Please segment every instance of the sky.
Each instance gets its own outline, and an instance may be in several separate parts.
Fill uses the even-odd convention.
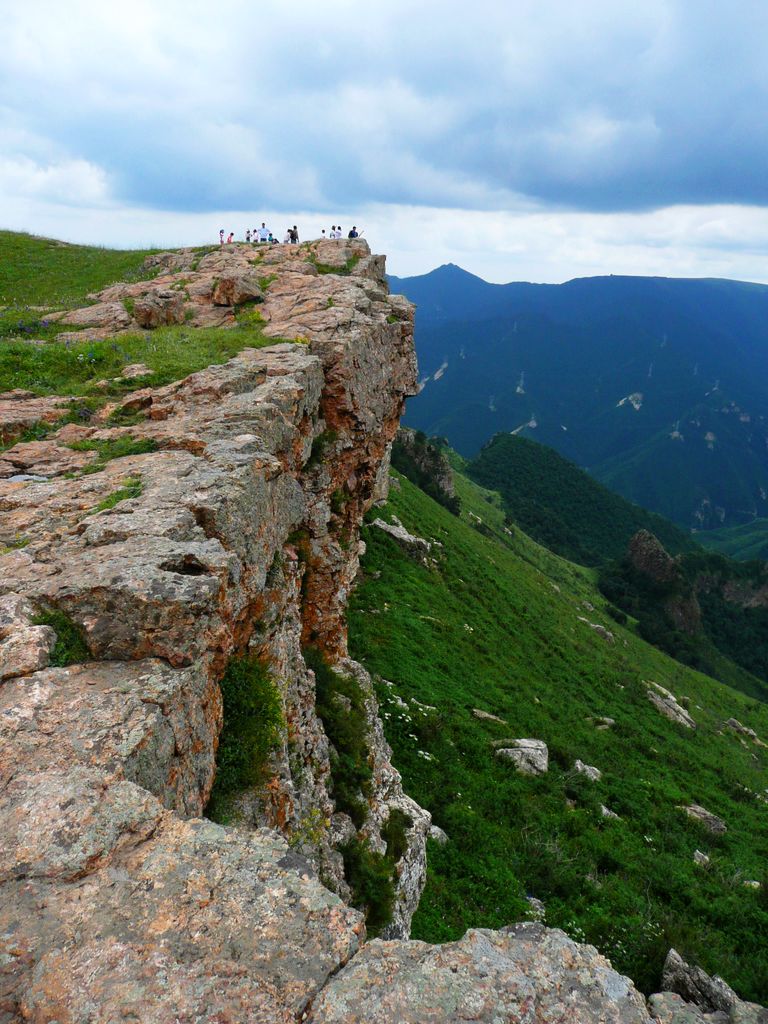
[[[440,0],[394,0],[372,5],[355,0],[129,0],[0,0],[0,226],[75,241],[126,247],[203,244],[232,229],[238,237],[263,220],[280,235],[295,222],[304,240],[337,223],[362,228],[375,251],[387,253],[389,272],[406,277],[451,261],[491,281],[554,281],[605,273],[722,277],[768,282],[768,3],[764,0]]]

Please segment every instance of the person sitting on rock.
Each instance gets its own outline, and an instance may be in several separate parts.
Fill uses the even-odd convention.
[[[278,244],[278,239],[274,236],[272,232],[270,230],[268,237],[268,243],[271,244]]]
[[[230,232],[228,237],[227,240],[227,244],[232,244],[234,241],[234,232]]]
[[[351,239],[359,237],[359,234],[356,228],[356,226],[353,226],[351,230],[349,232],[347,237]]]

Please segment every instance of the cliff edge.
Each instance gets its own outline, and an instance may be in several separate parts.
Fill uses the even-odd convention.
[[[388,455],[406,396],[416,389],[412,306],[387,292],[383,261],[358,240],[272,248],[226,247],[202,256],[189,251],[153,257],[154,279],[109,287],[81,309],[58,313],[59,320],[119,343],[121,332],[171,323],[226,327],[252,302],[269,338],[282,339],[158,388],[135,387],[73,423],[68,399],[17,392],[0,397],[0,431],[7,440],[42,421],[49,425],[41,440],[21,440],[0,455],[0,802],[0,1022],[222,1021],[418,1021],[554,1019],[648,1021],[643,998],[594,951],[538,925],[474,932],[442,948],[404,940],[424,882],[429,815],[405,794],[384,737],[366,669],[348,659],[344,613],[359,565],[361,516],[386,490]],[[261,783],[236,794],[226,827],[203,817],[213,788],[223,717],[222,680],[242,661],[258,665],[279,699],[278,727]],[[365,945],[364,916],[347,904],[352,895],[345,853],[356,844],[390,864],[393,899],[380,938]],[[339,754],[318,706],[318,684],[326,671],[347,682],[326,699],[338,718],[352,712],[365,762],[357,791],[341,799]],[[125,378],[141,381],[142,367],[128,367]]]

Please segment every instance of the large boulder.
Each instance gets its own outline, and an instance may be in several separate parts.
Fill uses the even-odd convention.
[[[135,300],[133,311],[134,318],[141,327],[149,329],[167,325],[184,323],[185,317],[185,305],[183,293],[179,290],[167,289],[160,289],[148,292]]]
[[[256,274],[249,272],[231,272],[223,275],[217,280],[213,288],[212,297],[213,304],[219,306],[233,306],[242,304],[246,302],[263,302],[263,294]]]
[[[531,775],[539,775],[548,772],[548,749],[546,743],[538,739],[523,738],[519,739],[498,741],[496,755],[499,759],[511,761],[519,773]]]
[[[727,830],[727,823],[721,818],[700,805],[696,804],[690,804],[681,808],[687,815],[690,818],[702,825],[706,830],[715,835],[719,835],[724,834]]]
[[[696,729],[696,723],[687,710],[680,704],[675,696],[669,690],[657,683],[650,681],[647,693],[648,699],[661,714],[670,720],[687,728]]]
[[[478,1024],[561,1024],[650,1024],[644,1001],[630,981],[613,970],[609,962],[590,946],[576,944],[562,932],[535,923],[526,923],[496,931],[473,928],[461,940],[436,947],[422,942],[370,942],[328,983],[314,1003],[308,1024],[445,1024],[462,1021]]]

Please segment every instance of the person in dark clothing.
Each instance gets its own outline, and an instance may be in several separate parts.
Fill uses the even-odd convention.
[[[291,244],[299,244],[299,235],[298,230],[296,224],[289,230],[290,240]]]
[[[348,236],[350,239],[359,237],[358,230],[357,232],[356,226],[353,226],[351,230],[349,231]]]

